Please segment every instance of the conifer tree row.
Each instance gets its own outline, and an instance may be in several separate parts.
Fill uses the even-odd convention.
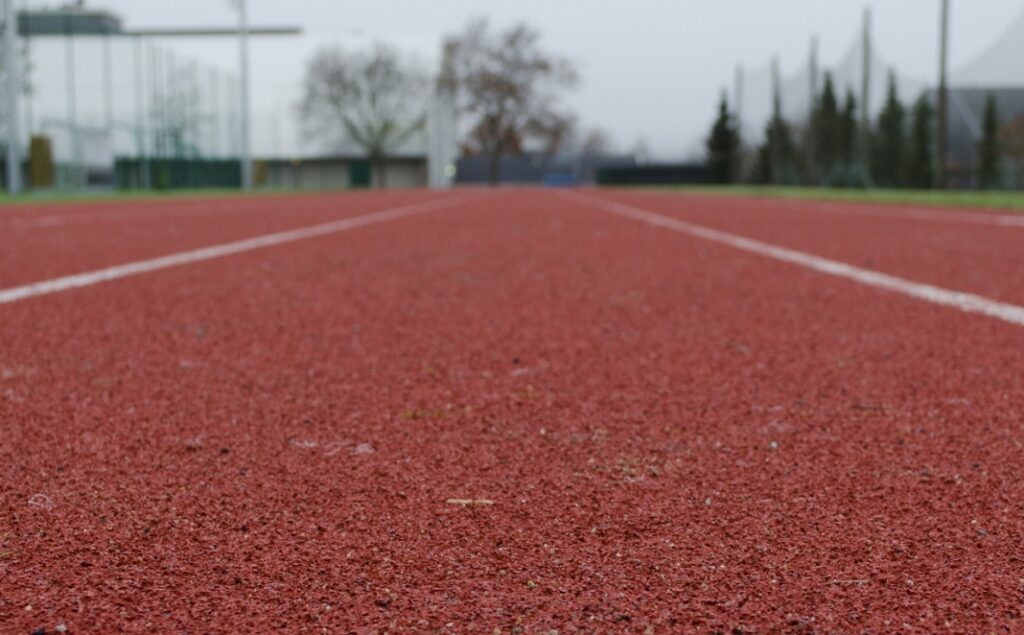
[[[739,136],[737,117],[729,111],[726,96],[722,94],[716,118],[706,141],[706,165],[710,181],[728,183],[744,180],[765,184],[861,187],[867,185],[861,161],[860,105],[851,89],[847,90],[841,103],[831,74],[825,73],[821,92],[814,101],[805,127],[795,128],[784,118],[778,97],[774,97],[772,114],[765,127],[761,141],[754,147],[752,161],[744,161],[744,146]],[[890,73],[884,105],[869,130],[870,177],[874,185],[883,187],[928,189],[933,187],[936,162],[935,131],[936,119],[932,96],[923,93],[908,107],[901,101],[895,75]],[[972,181],[980,189],[1000,186],[1000,123],[995,97],[989,93],[985,106]],[[752,168],[743,173],[744,164]]]

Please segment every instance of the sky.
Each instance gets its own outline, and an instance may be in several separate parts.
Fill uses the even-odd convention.
[[[256,152],[264,154],[302,154],[308,145],[299,132],[294,105],[300,98],[304,62],[322,46],[364,47],[376,41],[390,42],[434,68],[443,36],[458,31],[471,16],[487,16],[497,28],[525,20],[542,31],[542,46],[575,62],[583,82],[564,99],[585,128],[598,127],[605,131],[618,149],[628,151],[642,141],[656,159],[677,159],[699,155],[721,91],[731,86],[736,64],[758,68],[777,54],[784,74],[805,63],[812,35],[819,39],[819,57],[824,68],[839,60],[859,32],[864,6],[872,7],[875,44],[885,58],[902,73],[930,80],[937,75],[939,0],[629,0],[515,0],[376,0],[248,0],[252,25],[296,25],[305,29],[302,37],[260,38],[253,44],[253,99]],[[230,0],[89,0],[89,7],[110,9],[123,17],[126,28],[231,25],[238,19]],[[952,0],[950,67],[956,69],[984,51],[1023,10],[1023,0]],[[167,43],[181,53],[226,70],[237,69],[237,45],[229,40],[218,42],[188,40]],[[54,4],[27,0],[29,8]]]

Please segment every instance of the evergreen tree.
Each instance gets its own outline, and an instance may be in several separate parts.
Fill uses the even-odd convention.
[[[759,182],[775,184],[799,184],[800,177],[798,168],[799,158],[790,126],[782,116],[780,103],[776,96],[773,107],[773,114],[766,127],[764,142],[758,152],[758,165],[756,176]]]
[[[987,189],[997,187],[999,183],[999,146],[998,139],[999,119],[994,94],[988,93],[983,118],[982,137],[978,150],[978,188]]]
[[[706,143],[707,154],[706,163],[711,181],[715,183],[730,183],[734,181],[738,166],[739,154],[739,138],[733,118],[729,112],[726,98],[723,93],[719,106],[718,114]]]
[[[839,119],[837,138],[838,147],[837,154],[839,162],[851,166],[856,160],[856,142],[858,131],[858,124],[856,99],[852,91],[848,89],[844,106]]]
[[[812,120],[814,128],[815,156],[816,165],[814,170],[819,176],[819,180],[828,181],[839,158],[840,150],[841,117],[831,75],[826,72],[824,82],[824,87]]]
[[[911,129],[911,142],[910,153],[907,159],[906,176],[908,185],[917,188],[932,188],[933,168],[932,170],[934,113],[930,100],[923,94],[915,103],[913,110]]]
[[[888,187],[898,187],[904,183],[903,170],[905,166],[904,157],[905,133],[905,109],[899,98],[894,74],[890,73],[886,102],[879,116],[876,132],[872,140],[873,160],[872,164],[875,182],[880,185]]]

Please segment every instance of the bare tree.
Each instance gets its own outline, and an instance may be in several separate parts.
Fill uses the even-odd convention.
[[[370,51],[349,53],[335,47],[325,48],[316,53],[308,64],[304,85],[304,95],[299,108],[305,131],[308,137],[338,141],[346,139],[356,144],[367,154],[381,187],[386,186],[385,160],[423,126],[425,116],[427,80],[412,63],[404,59],[394,48],[378,43]]]
[[[585,157],[597,157],[612,152],[612,144],[608,135],[602,128],[590,128],[580,142],[580,154]]]
[[[165,152],[174,158],[195,157],[199,155],[199,136],[200,116],[197,106],[200,100],[201,90],[194,75],[180,68],[171,74],[168,90],[159,96],[153,108],[159,112],[159,122],[154,131],[157,147],[161,148],[161,155]]]
[[[635,162],[640,165],[644,165],[649,161],[651,153],[645,138],[639,137],[635,143],[632,150],[632,154]]]
[[[460,110],[475,119],[466,143],[468,149],[487,155],[490,161],[489,177],[492,184],[498,181],[501,154],[508,152],[519,152],[527,139],[534,138],[544,143],[549,154],[556,151],[571,128],[572,118],[557,111],[557,99],[561,91],[573,87],[577,82],[577,74],[568,60],[548,53],[539,47],[540,34],[527,24],[519,24],[501,32],[493,32],[486,19],[474,19],[469,22],[463,33],[447,38],[445,42],[441,86],[456,92]]]

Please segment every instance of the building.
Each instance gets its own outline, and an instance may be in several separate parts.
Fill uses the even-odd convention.
[[[287,189],[323,190],[373,187],[404,188],[428,187],[428,163],[426,155],[406,154],[387,158],[383,163],[382,172],[376,172],[365,157],[357,155],[330,155],[288,159],[274,158],[257,161],[256,183],[261,187]]]
[[[19,35],[23,37],[82,35],[100,35],[117,34],[123,31],[121,18],[107,11],[90,9],[75,5],[69,5],[60,9],[43,9],[27,11],[19,11],[18,16]]]
[[[540,184],[563,185],[578,183],[596,183],[598,173],[604,168],[633,168],[637,163],[632,155],[573,156],[567,155],[551,156],[543,152],[525,152],[520,154],[511,154],[503,155],[499,163],[498,182],[508,184]],[[455,180],[461,184],[487,184],[490,180],[490,158],[483,155],[470,155],[458,158]]]

